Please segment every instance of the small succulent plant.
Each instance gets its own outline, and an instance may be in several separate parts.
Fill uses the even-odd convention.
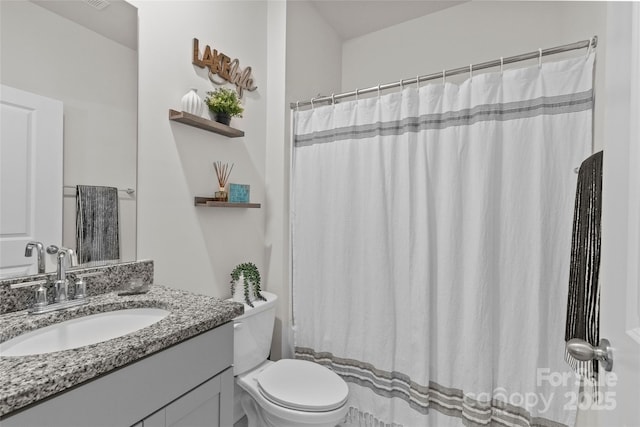
[[[242,275],[244,282],[244,291],[245,303],[251,307],[253,307],[250,293],[253,289],[253,294],[257,300],[267,301],[266,299],[261,293],[260,282],[261,284],[261,276],[255,264],[250,262],[237,265],[231,273],[231,294],[234,295],[235,288],[236,284]]]

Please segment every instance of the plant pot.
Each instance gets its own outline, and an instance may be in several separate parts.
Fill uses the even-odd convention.
[[[230,123],[231,117],[229,114],[220,112],[218,113],[214,113],[214,119],[215,121],[223,124],[228,126]]]
[[[214,201],[228,202],[228,193],[224,190],[219,190],[221,191],[216,191],[214,194]]]
[[[246,303],[245,295],[245,291],[244,276],[242,273],[237,280],[234,285],[234,289],[232,297],[234,302]],[[248,290],[249,301],[252,302],[256,300],[256,296],[254,291],[253,286],[249,285]]]

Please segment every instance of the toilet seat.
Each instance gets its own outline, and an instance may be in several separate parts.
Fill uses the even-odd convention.
[[[275,404],[292,410],[310,412],[323,412],[335,410],[343,406],[347,402],[349,390],[345,382],[334,372],[318,364],[302,360],[288,359],[282,359],[272,364],[258,374],[255,378],[259,390],[263,397]]]

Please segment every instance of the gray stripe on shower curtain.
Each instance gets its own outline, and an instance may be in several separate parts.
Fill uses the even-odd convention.
[[[502,121],[546,115],[571,113],[593,109],[593,89],[577,93],[548,97],[541,97],[524,101],[479,105],[471,108],[434,114],[427,114],[415,117],[408,117],[399,121],[379,122],[373,124],[350,126],[295,136],[294,142],[296,146],[305,146],[342,140],[348,140],[368,138],[378,136],[399,135],[403,133],[442,129],[455,126],[469,125],[484,121]]]
[[[120,256],[119,227],[119,206],[118,189],[113,187],[106,187],[78,185],[76,192],[76,242],[77,254],[79,263],[83,263],[110,260],[118,260]]]
[[[539,427],[564,427],[564,425],[541,417],[534,417],[524,408],[512,405],[492,396],[490,400],[479,400],[470,395],[465,396],[462,390],[446,387],[431,381],[427,386],[416,383],[410,380],[409,376],[400,372],[391,372],[378,369],[371,364],[356,360],[337,357],[328,352],[317,352],[313,349],[302,347],[295,347],[295,358],[320,364],[334,371],[346,381],[368,388],[380,396],[401,399],[408,403],[411,408],[425,414],[431,409],[450,416],[460,418],[464,426],[477,427],[501,425],[508,426]],[[353,408],[349,415],[354,418],[357,409]]]

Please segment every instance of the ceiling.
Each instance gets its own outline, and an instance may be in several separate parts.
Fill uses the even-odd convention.
[[[333,28],[342,40],[347,40],[457,5],[470,0],[311,0],[311,3],[328,24]],[[57,0],[30,0],[35,3],[103,35],[135,50],[137,46],[137,9],[123,0],[89,0],[79,1]],[[102,3],[109,5],[100,11],[89,5]]]
[[[137,9],[125,1],[121,0],[88,0],[80,1],[58,0],[30,0],[34,3],[89,29],[133,50],[137,50]],[[102,5],[103,9],[97,9],[94,5]]]
[[[311,3],[328,24],[333,28],[342,40],[347,40],[454,6],[470,0],[311,0]],[[123,0],[89,0],[79,1],[57,0],[30,0],[35,3],[135,50],[137,46],[137,9]],[[109,5],[100,11],[90,5],[102,3]]]
[[[445,0],[387,0],[383,1],[375,0],[310,0],[318,12],[343,40],[354,38],[422,16],[429,14],[463,3],[465,1]]]

